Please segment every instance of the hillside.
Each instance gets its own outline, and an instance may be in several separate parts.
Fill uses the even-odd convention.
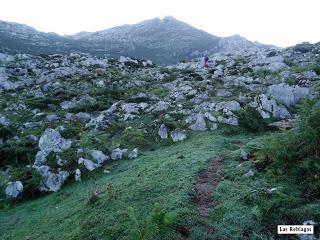
[[[314,240],[319,238],[320,209],[319,204],[319,130],[320,44],[304,44],[279,50],[261,49],[248,49],[225,53],[221,52],[210,54],[209,68],[203,68],[203,63],[197,59],[167,66],[159,66],[149,61],[123,57],[114,59],[83,54],[54,55],[0,54],[0,190],[0,239],[245,239],[277,239],[276,224],[293,224],[314,223],[316,229]]]
[[[0,51],[12,53],[46,54],[61,53],[59,54],[79,53],[88,53],[99,56],[116,57],[123,55],[143,59],[149,59],[157,63],[176,63],[182,60],[192,59],[201,56],[206,52],[211,53],[249,48],[261,49],[274,47],[251,42],[240,36],[235,36],[224,38],[215,36],[193,27],[172,17],[166,17],[162,19],[157,18],[130,25],[124,25],[96,32],[81,32],[77,34],[69,36],[61,36],[57,34],[40,32],[31,27],[25,25],[0,21]]]

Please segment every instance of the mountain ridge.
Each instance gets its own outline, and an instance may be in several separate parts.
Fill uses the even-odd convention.
[[[170,16],[161,19],[157,18],[150,19],[134,24],[126,24],[94,32],[81,32],[71,35],[61,35],[51,32],[49,33],[38,31],[34,28],[24,24],[0,21],[0,48],[1,52],[18,53],[43,54],[52,54],[57,53],[66,54],[74,52],[79,53],[88,53],[99,56],[118,57],[122,55],[144,59],[149,59],[157,63],[162,63],[167,64],[176,63],[182,60],[195,58],[201,56],[205,53],[214,53],[222,51],[237,50],[247,48],[254,48],[259,49],[274,48],[274,46],[266,45],[250,41],[238,35],[226,37],[218,37],[178,20]]]

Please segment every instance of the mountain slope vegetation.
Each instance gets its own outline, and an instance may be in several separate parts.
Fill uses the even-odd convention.
[[[314,240],[319,238],[319,119],[320,45],[304,43],[288,49],[266,50],[249,49],[226,53],[211,54],[207,69],[199,58],[168,66],[157,65],[147,60],[141,60],[128,57],[110,58],[77,53],[42,55],[0,53],[0,239],[272,239],[293,239],[289,236],[280,237],[276,233],[276,224],[311,224],[315,226]]]

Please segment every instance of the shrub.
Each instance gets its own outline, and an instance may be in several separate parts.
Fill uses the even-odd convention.
[[[274,134],[266,139],[262,153],[266,157],[271,158],[273,162],[272,166],[274,170],[283,173],[284,171],[290,174],[297,176],[297,180],[301,184],[307,184],[309,191],[312,187],[315,189],[320,187],[319,173],[320,171],[320,126],[319,122],[320,116],[320,102],[315,100],[305,99],[300,107],[300,118],[294,128],[285,132]],[[320,196],[319,191],[309,193],[310,196]]]
[[[98,189],[92,189],[88,190],[86,197],[86,204],[88,205],[92,205],[98,201],[100,197],[99,196],[100,194],[100,190]]]
[[[9,127],[4,126],[0,126],[0,139],[6,140],[11,137],[14,136],[14,131],[15,133],[14,129],[13,129]]]
[[[318,75],[320,75],[320,65],[318,64],[306,64],[308,65],[304,65],[294,66],[293,69],[294,72],[299,73],[307,71],[313,71]]]
[[[138,68],[142,67],[142,64],[137,63],[132,61],[128,61],[124,63],[125,65],[126,66],[130,68]]]
[[[261,69],[263,68],[260,69],[255,72],[253,72],[253,77],[258,77],[263,79],[267,77],[265,76],[271,75],[272,77],[276,77],[280,74],[279,73],[278,71],[274,71],[267,69]]]
[[[285,79],[285,80],[288,85],[297,85],[299,82],[299,80],[295,77],[292,76]]]
[[[48,104],[52,104],[55,105],[59,104],[59,100],[56,98],[45,97],[39,98],[31,97],[33,98],[27,98],[25,102],[27,106],[29,106],[31,108],[35,108],[46,109],[48,108]]]
[[[16,165],[22,165],[31,164],[37,151],[37,143],[24,139],[23,139],[19,142],[18,142],[14,140],[9,140],[4,143],[0,149],[0,165],[9,165],[7,164]]]
[[[22,182],[23,186],[23,195],[30,198],[37,196],[39,193],[38,187],[39,187],[42,177],[39,175],[35,169],[27,167],[20,167],[14,169],[11,174],[11,180],[15,181],[18,180]]]
[[[128,220],[127,224],[128,232],[128,240],[150,240],[155,239],[156,235],[158,238],[160,234],[166,232],[167,229],[173,225],[175,219],[175,215],[169,212],[167,213],[161,209],[159,204],[155,204],[152,210],[146,218],[146,220],[138,220],[138,219],[134,210],[131,206],[128,209]]]
[[[123,133],[123,136],[125,143],[133,147],[145,148],[145,147],[149,145],[149,143],[145,137],[143,133],[140,129],[128,128],[126,128]]]
[[[74,97],[76,97],[79,95],[73,91],[69,90],[59,89],[57,90],[52,93],[52,97],[60,100],[61,101],[62,101],[68,100]]]
[[[294,51],[302,53],[306,53],[312,51],[313,49],[313,45],[307,42],[303,42],[303,43],[298,44],[295,46],[293,48]]]
[[[262,131],[267,129],[267,124],[266,122],[256,110],[247,105],[246,105],[242,111],[238,112],[239,124],[242,127],[251,132],[257,132]]]
[[[159,88],[155,88],[151,90],[151,94],[152,93],[157,96],[161,98],[163,98],[167,96],[170,92],[171,91],[167,88],[163,87],[157,87]]]

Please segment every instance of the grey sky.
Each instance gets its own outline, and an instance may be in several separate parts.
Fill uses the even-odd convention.
[[[1,0],[0,15],[0,20],[22,23],[32,26],[39,30],[47,32],[55,32],[61,34],[72,34],[82,31],[96,31],[124,24],[136,23],[146,19],[171,15],[196,27],[218,36],[227,36],[235,34],[239,34],[251,40],[286,47],[303,41],[316,42],[320,41],[320,16],[319,12],[320,6],[320,0],[195,0],[102,0]]]

